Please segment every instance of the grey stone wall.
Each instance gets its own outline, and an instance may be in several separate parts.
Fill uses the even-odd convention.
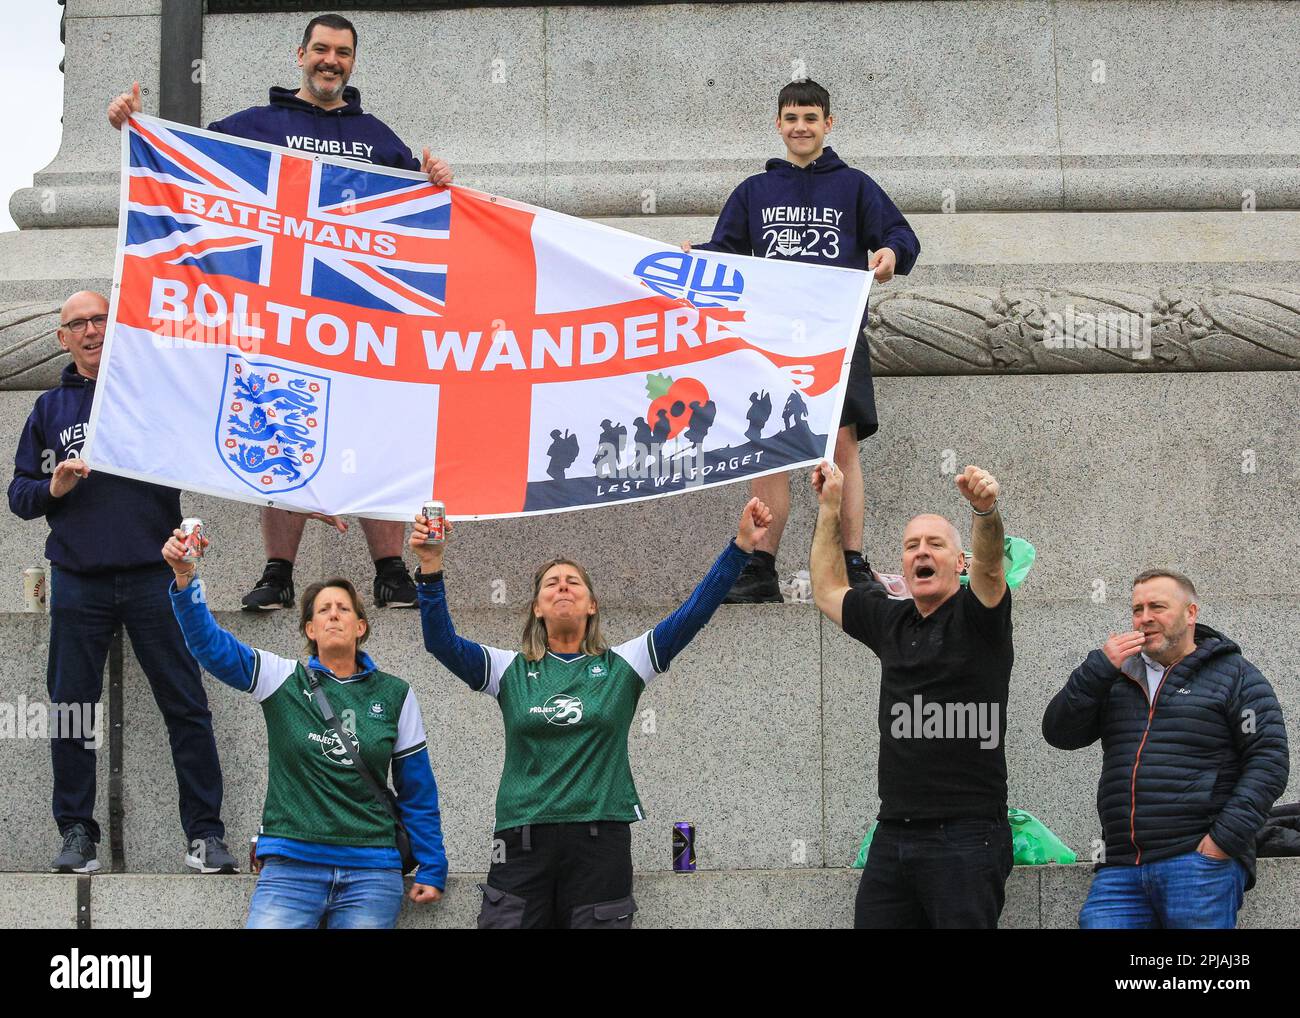
[[[1292,112],[1300,103],[1300,7],[1263,0],[1232,3],[1059,0],[965,3],[830,3],[579,7],[357,13],[361,34],[355,78],[368,106],[417,148],[427,143],[458,166],[462,182],[581,216],[638,214],[651,202],[660,214],[713,213],[737,181],[780,152],[773,126],[776,90],[796,74],[807,74],[829,86],[838,120],[831,140],[843,157],[871,171],[905,210],[1149,209],[1240,208],[1247,198],[1261,209],[1300,208],[1300,131]],[[151,0],[74,3],[69,7],[64,145],[53,163],[10,203],[15,220],[25,227],[111,225],[116,221],[116,135],[103,125],[106,101],[137,77],[145,88],[145,112],[156,111],[160,5]],[[204,122],[265,100],[267,85],[297,83],[294,50],[304,16],[260,13],[204,18]]]

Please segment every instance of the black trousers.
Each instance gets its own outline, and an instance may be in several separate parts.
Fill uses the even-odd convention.
[[[493,859],[486,883],[480,886],[484,896],[477,924],[480,929],[558,928],[581,929],[630,929],[636,906],[632,894],[631,823],[605,821],[592,823],[538,824],[498,831],[494,836]]]
[[[995,929],[1005,901],[1005,884],[1013,865],[1012,834],[1006,820],[963,818],[938,821],[880,821],[871,844],[856,898],[855,929],[907,928]]]

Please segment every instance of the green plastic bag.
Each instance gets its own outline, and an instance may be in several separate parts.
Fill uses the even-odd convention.
[[[874,822],[869,828],[862,842],[857,856],[851,868],[860,869],[864,868],[868,855],[871,842],[877,825]]]
[[[1019,587],[1029,572],[1036,558],[1036,550],[1032,544],[1023,539],[1015,537],[1004,537],[1004,568],[1007,585],[1013,590]],[[962,585],[969,585],[969,576],[964,574],[959,578]],[[972,552],[965,552],[968,562],[972,557]]]
[[[1013,856],[1015,865],[1035,865],[1052,863],[1069,864],[1077,862],[1077,856],[1049,828],[1030,813],[1012,808],[1008,810],[1008,819],[1013,835]]]
[[[1008,811],[1008,820],[1013,836],[1013,861],[1015,865],[1036,865],[1052,863],[1068,864],[1077,862],[1077,856],[1045,825],[1030,813],[1010,807]],[[876,826],[874,822],[865,835],[852,868],[864,868]]]

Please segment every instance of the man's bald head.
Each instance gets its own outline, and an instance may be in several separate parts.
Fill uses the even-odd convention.
[[[109,307],[108,301],[102,294],[89,290],[77,292],[68,297],[61,309],[58,336],[61,346],[70,353],[79,374],[92,379],[97,378],[101,356]]]
[[[946,530],[950,542],[956,549],[961,549],[962,545],[961,537],[955,526],[944,516],[937,514],[921,514],[912,518],[905,529],[904,542],[906,546],[908,532],[913,529],[914,524],[918,525],[918,529],[929,529],[935,525]]]
[[[960,576],[965,564],[960,535],[949,520],[938,514],[922,514],[911,519],[905,528],[903,542],[903,568],[904,580],[918,608],[924,611],[932,610],[957,592],[960,586]]]
[[[107,313],[109,305],[106,297],[96,291],[83,290],[74,293],[67,298],[62,306],[60,320],[61,324],[79,317],[84,317],[90,312]]]

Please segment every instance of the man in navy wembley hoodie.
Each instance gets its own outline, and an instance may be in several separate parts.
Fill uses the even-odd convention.
[[[97,733],[53,720],[90,717],[101,697],[105,661],[115,624],[123,625],[164,717],[178,782],[181,820],[188,842],[185,864],[204,873],[237,872],[236,861],[226,848],[220,815],[223,787],[210,714],[197,663],[190,654],[169,605],[170,571],[159,551],[182,517],[178,490],[90,470],[80,456],[92,404],[108,312],[107,300],[98,293],[78,292],[64,303],[58,337],[74,361],[63,369],[61,384],[39,396],[20,438],[8,494],[11,511],[25,520],[45,516],[50,526],[45,552],[52,565],[47,687],[52,709],[50,738],[53,773],[53,813],[64,843],[51,868],[56,872],[91,872],[99,868],[96,849],[101,832],[94,818]]]
[[[920,252],[919,239],[889,196],[868,175],[845,164],[824,141],[833,124],[828,91],[812,80],[788,83],[779,93],[776,126],[787,148],[786,159],[768,159],[764,172],[743,180],[726,202],[709,243],[695,246],[701,249],[874,271],[876,283],[910,272]],[[857,443],[878,431],[865,316],[857,334],[834,456],[836,465],[845,472],[841,530],[848,584],[857,587],[879,586],[863,553],[864,493]],[[753,479],[750,491],[772,509],[773,522],[724,603],[782,602],[774,561],[789,513],[789,474],[775,474]]]
[[[296,54],[303,77],[297,91],[272,86],[269,105],[246,109],[208,125],[209,130],[241,138],[378,165],[424,172],[435,186],[449,185],[454,177],[448,164],[424,150],[421,162],[382,120],[361,110],[359,90],[347,84],[353,70],[358,44],[355,26],[340,15],[326,14],[311,19]],[[308,515],[272,508],[261,509],[261,528],[268,561],[261,579],[243,599],[244,610],[273,610],[294,605],[292,571]],[[374,594],[377,606],[415,608],[417,603],[416,589],[402,559],[405,541],[404,522],[364,519],[360,522],[376,567]],[[109,104],[109,123],[120,129],[130,115],[141,110],[138,84]],[[347,524],[332,520],[341,532]]]

